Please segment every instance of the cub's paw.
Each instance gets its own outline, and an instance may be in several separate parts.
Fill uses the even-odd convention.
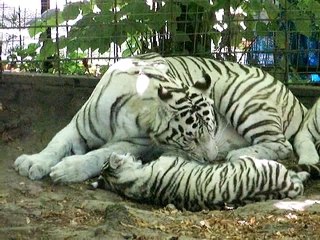
[[[66,183],[77,182],[81,182],[99,174],[103,163],[100,163],[94,156],[86,155],[74,155],[67,157],[63,158],[61,162],[52,167],[51,170],[50,176],[54,182]]]
[[[16,171],[18,171],[20,175],[29,177],[32,180],[38,180],[49,174],[50,170],[50,164],[46,156],[43,156],[40,154],[27,155],[23,154],[16,159],[14,163],[14,167]]]
[[[297,173],[297,175],[302,182],[303,182],[307,181],[310,177],[310,173],[304,171],[302,172]]]

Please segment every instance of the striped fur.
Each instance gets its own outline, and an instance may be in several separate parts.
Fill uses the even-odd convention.
[[[250,155],[257,158],[274,159],[287,158],[292,152],[292,146],[288,141],[297,131],[300,126],[306,110],[285,86],[268,74],[257,68],[229,62],[221,62],[210,59],[194,57],[175,57],[163,58],[155,53],[122,60],[112,66],[101,79],[90,97],[66,127],[56,134],[47,147],[37,154],[19,156],[15,162],[15,168],[21,174],[33,179],[39,179],[48,174],[57,182],[79,182],[98,175],[103,165],[112,153],[122,154],[129,152],[136,156],[141,156],[145,162],[156,158],[165,151],[173,150],[185,158],[206,162],[226,157],[231,160],[235,160],[244,155]]]
[[[219,154],[223,159],[227,153],[227,159],[236,160],[243,155],[250,155],[258,158],[273,159],[281,159],[288,158],[292,153],[292,147],[288,140],[297,132],[307,110],[285,86],[267,73],[257,68],[230,62],[221,62],[209,59],[194,57],[171,57],[173,58],[165,58],[169,66],[171,76],[184,82],[188,82],[189,87],[200,79],[211,78],[211,84],[208,91],[206,91],[206,95],[213,100],[215,109],[222,117],[221,122],[226,126],[219,126],[215,134],[222,137],[216,137],[216,148]],[[245,141],[241,141],[239,138],[234,138],[236,135],[244,137]],[[246,143],[252,145],[248,147]]]
[[[315,164],[294,164],[286,165],[287,169],[291,170],[295,172],[307,172],[310,174],[310,178],[315,180],[319,180],[320,178],[320,164],[319,162]]]
[[[299,164],[312,164],[319,163],[320,145],[320,97],[312,108],[308,112],[304,120],[301,128],[295,137],[294,142],[294,146],[297,153],[299,157]]]
[[[157,160],[144,165],[130,154],[124,155],[113,154],[110,159],[109,163],[105,165],[97,182],[92,183],[93,188],[103,188],[111,190],[121,194],[129,198],[142,202],[155,204],[163,206],[170,204],[174,204],[177,208],[194,211],[198,211],[204,209],[214,209],[222,207],[226,204],[242,204],[254,201],[259,201],[269,199],[293,198],[304,193],[303,181],[307,179],[309,174],[305,172],[296,173],[285,168],[284,165],[274,161],[257,159],[250,157],[243,157],[236,161],[210,165],[206,165],[191,161],[187,161],[180,157],[162,156]]]

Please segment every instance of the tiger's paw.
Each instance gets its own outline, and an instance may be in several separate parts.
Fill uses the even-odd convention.
[[[316,153],[316,155],[308,156],[309,155],[304,155],[299,158],[298,164],[303,164],[310,165],[319,163],[319,157]]]
[[[102,166],[95,161],[96,160],[93,156],[85,155],[75,155],[63,158],[61,162],[52,167],[51,170],[50,176],[53,182],[59,183],[57,182],[64,183],[81,182],[86,180],[94,176],[98,175],[99,172]]]
[[[230,151],[227,155],[226,159],[229,161],[236,161],[243,157],[245,157],[247,156],[259,158],[257,152],[253,151],[249,148],[240,148],[242,149],[238,149]]]
[[[298,173],[297,174],[297,175],[302,182],[303,182],[307,181],[310,177],[310,173],[303,171]]]
[[[37,154],[29,155],[23,154],[16,159],[14,163],[14,167],[16,171],[18,171],[20,175],[29,177],[32,180],[38,180],[49,174],[50,170],[50,162],[47,158],[47,156],[43,156],[42,154]]]

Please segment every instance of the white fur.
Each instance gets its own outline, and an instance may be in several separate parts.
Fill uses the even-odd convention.
[[[315,144],[320,142],[320,97],[314,105],[308,112],[304,120],[301,128],[295,137],[294,142],[295,151],[296,151],[299,157],[299,164],[315,164],[319,162],[319,153],[317,152]]]
[[[37,154],[31,155],[23,155],[17,158],[14,164],[15,168],[20,174],[36,180],[50,174],[53,181],[64,182],[73,182],[82,181],[98,174],[100,169],[113,152],[120,153],[130,152],[136,156],[144,156],[155,150],[175,150],[180,151],[182,155],[193,159],[211,161],[215,160],[221,151],[230,152],[228,156],[229,160],[235,160],[244,155],[250,155],[260,158],[274,159],[285,158],[291,154],[292,148],[288,140],[297,130],[301,123],[304,110],[303,105],[293,104],[298,102],[290,92],[285,97],[281,95],[283,86],[280,82],[274,83],[274,78],[253,67],[245,70],[239,64],[227,62],[223,63],[205,58],[207,64],[203,64],[199,58],[183,57],[189,69],[176,58],[163,58],[155,54],[148,58],[140,57],[122,60],[112,66],[101,79],[88,100],[74,117],[71,122],[54,137],[47,147]],[[212,105],[211,111],[207,118],[202,119],[206,124],[206,128],[201,135],[197,128],[187,125],[182,117],[176,121],[175,117],[180,117],[173,110],[178,99],[174,98],[171,102],[161,101],[158,96],[160,82],[164,89],[178,89],[174,96],[181,95],[187,99],[185,103],[190,104],[191,99],[187,93],[194,91],[203,96],[208,105]],[[168,141],[172,134],[170,130],[180,124],[185,129],[193,130],[192,137],[180,132],[176,137],[175,141]],[[199,80],[203,82],[204,76],[204,70],[207,74],[206,79],[211,78],[211,85],[205,91],[197,89],[195,83]],[[248,126],[262,121],[269,120],[274,122],[245,131]],[[215,120],[219,120],[218,136],[225,133],[225,137],[217,137],[213,135],[214,130],[217,125]],[[242,114],[248,109],[252,110],[252,105],[257,111],[244,118]],[[213,121],[213,111],[217,111],[218,118]],[[239,137],[227,134],[236,131]],[[176,68],[173,72],[166,61]],[[268,135],[268,131],[273,131],[278,134]],[[213,63],[217,68],[207,69]],[[256,133],[266,133],[254,138]],[[294,112],[294,118],[291,118],[290,112]],[[264,81],[257,83],[264,76]],[[240,101],[232,101],[239,97]],[[272,88],[265,87],[273,84]],[[195,116],[202,115],[196,112]],[[97,149],[88,152],[88,149]],[[80,133],[85,139],[81,138]]]

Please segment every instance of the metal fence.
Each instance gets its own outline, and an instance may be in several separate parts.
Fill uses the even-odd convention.
[[[55,6],[45,11],[38,11],[10,7],[4,3],[0,3],[0,19],[1,61],[2,69],[6,71],[17,70],[35,72],[47,72],[59,74],[91,74],[97,76],[106,70],[109,65],[121,58],[151,51],[156,51],[165,56],[184,55],[195,55],[239,62],[245,64],[255,65],[263,68],[275,75],[281,80],[289,84],[301,83],[306,84],[320,84],[320,4],[318,0],[250,0],[246,1],[232,0],[124,0],[95,0],[68,3],[61,9]]]

